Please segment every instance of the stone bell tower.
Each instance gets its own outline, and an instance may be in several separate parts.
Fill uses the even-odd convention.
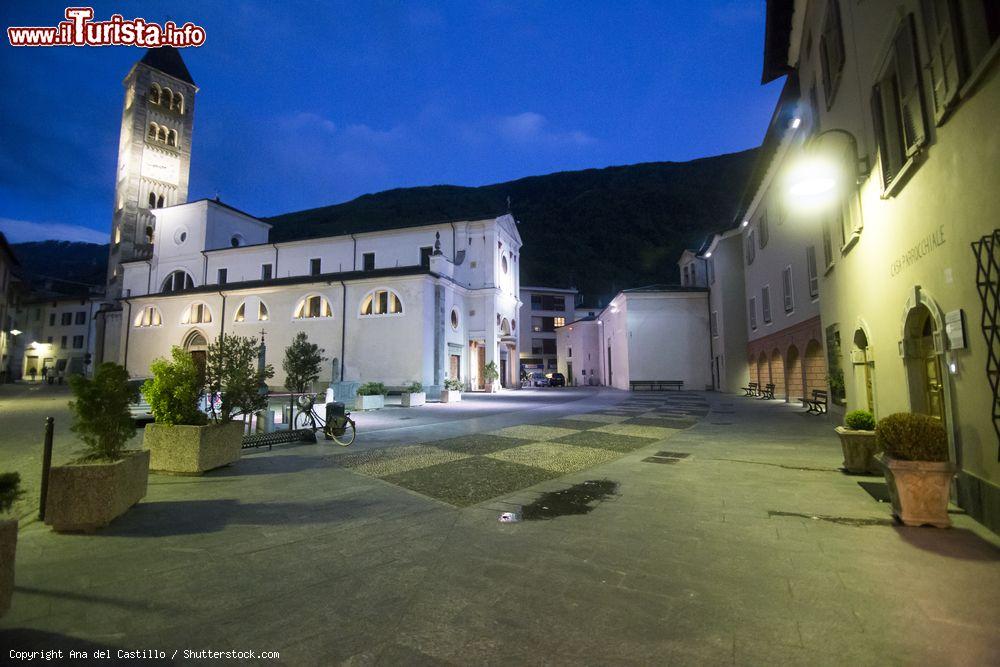
[[[121,263],[151,256],[155,221],[152,210],[187,202],[196,86],[177,49],[166,46],[149,50],[132,68],[123,81],[125,93],[121,127],[107,279],[107,297],[114,298],[121,296],[122,272]]]

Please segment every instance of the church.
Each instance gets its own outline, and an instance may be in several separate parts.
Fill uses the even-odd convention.
[[[420,381],[433,398],[447,379],[459,379],[468,390],[485,389],[484,366],[495,362],[503,386],[519,385],[518,327],[521,238],[510,213],[477,219],[433,221],[395,226],[390,219],[380,226],[331,237],[271,242],[272,224],[217,200],[187,201],[195,99],[198,90],[178,51],[165,47],[148,51],[123,80],[125,91],[106,294],[115,302],[104,309],[98,324],[98,358],[123,364],[133,378],[148,377],[151,362],[178,345],[198,356],[221,333],[265,338],[267,362],[275,366],[274,386],[284,385],[281,363],[285,349],[300,330],[324,350],[327,360],[320,383],[381,382],[392,388]]]

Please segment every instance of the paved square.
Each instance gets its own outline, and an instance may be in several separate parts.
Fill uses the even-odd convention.
[[[530,440],[531,441],[542,441],[555,439],[566,435],[570,435],[577,431],[573,429],[534,425],[518,425],[490,432],[494,435]]]
[[[386,481],[460,507],[474,504],[533,485],[561,474],[547,469],[484,457],[476,456],[411,470],[382,477]]]
[[[630,452],[657,442],[657,438],[646,437],[609,433],[597,429],[579,432],[559,438],[554,442],[578,446],[600,448],[623,453]]]
[[[580,470],[617,458],[619,454],[612,450],[571,445],[552,442],[541,442],[521,446],[497,452],[487,455],[491,458],[537,467],[563,474]]]

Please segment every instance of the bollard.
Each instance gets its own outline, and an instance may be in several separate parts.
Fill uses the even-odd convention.
[[[44,522],[45,514],[49,472],[51,467],[53,441],[54,421],[53,417],[47,417],[45,421],[45,433],[43,455],[41,486],[40,494],[39,513],[39,520]]]

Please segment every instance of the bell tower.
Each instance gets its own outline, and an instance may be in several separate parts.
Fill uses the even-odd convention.
[[[121,263],[151,256],[155,219],[152,210],[187,202],[195,96],[198,90],[177,49],[165,46],[149,50],[132,68],[123,81],[125,92],[120,135],[107,279],[107,297],[114,298],[121,296],[122,272]]]

